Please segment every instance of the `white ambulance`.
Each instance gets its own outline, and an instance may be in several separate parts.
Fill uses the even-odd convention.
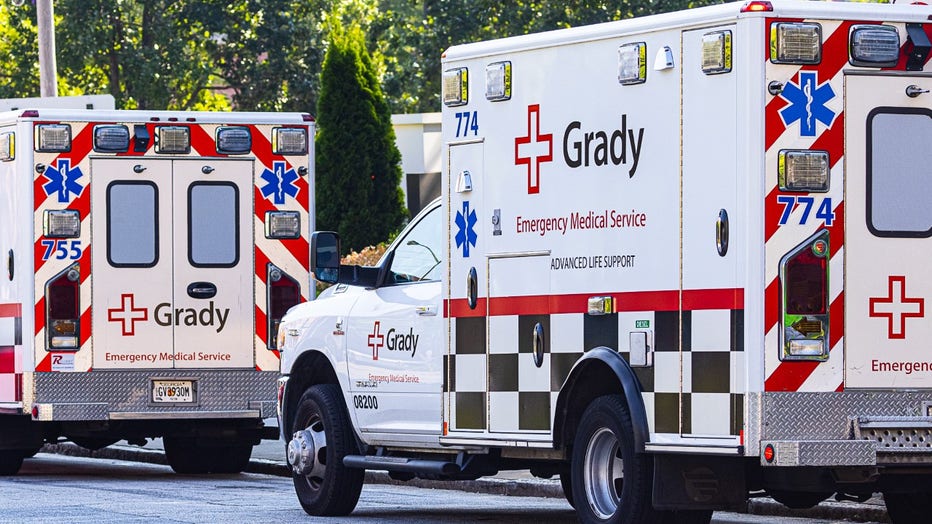
[[[311,236],[311,267],[319,279],[338,281],[318,300],[292,308],[283,322],[281,421],[299,501],[311,515],[351,512],[366,468],[386,470],[395,478],[467,479],[510,469],[527,469],[540,476],[558,475],[582,522],[709,522],[712,510],[744,507],[749,497],[765,493],[792,508],[810,507],[830,497],[859,501],[881,491],[894,522],[926,520],[932,509],[932,284],[928,268],[932,255],[932,69],[929,59],[932,10],[929,6],[777,1],[738,3],[454,47],[443,58],[443,195],[399,235],[376,268],[333,267],[338,237],[330,232]]]
[[[278,431],[262,422],[275,414],[276,383],[280,366],[275,331],[286,310],[309,297],[308,234],[313,225],[313,118],[297,113],[232,113],[63,109],[17,104],[20,108],[0,114],[0,254],[0,473],[11,474],[44,443],[64,438],[94,450],[122,439],[139,444],[152,437],[163,437],[168,461],[178,473],[235,472],[243,469],[260,438],[277,438]]]

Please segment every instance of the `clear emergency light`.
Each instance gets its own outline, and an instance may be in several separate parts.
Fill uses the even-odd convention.
[[[642,42],[623,44],[618,49],[618,80],[621,85],[629,85],[645,83],[647,74],[647,65],[646,61],[647,51],[646,43]]]
[[[267,211],[265,215],[265,237],[271,239],[295,239],[300,237],[300,216],[298,212],[294,211]]]
[[[829,178],[830,170],[829,155],[828,151],[804,150],[781,150],[778,155],[778,176],[780,189],[784,191],[825,192],[829,190]]]
[[[225,126],[216,128],[216,149],[219,154],[242,154],[250,152],[252,148],[251,141],[251,134],[249,128],[244,126]]]
[[[308,143],[307,130],[303,128],[279,127],[272,130],[272,145],[273,153],[277,155],[305,155],[308,151]]]
[[[829,356],[829,231],[821,230],[783,257],[780,262],[781,300],[781,339],[782,343],[781,360],[795,360],[826,361]]]
[[[821,25],[816,23],[788,22],[780,22],[771,24],[770,45],[770,61],[777,64],[817,64],[821,62],[822,43],[821,34]]]
[[[78,210],[48,210],[44,211],[44,236],[50,238],[78,238],[80,235],[80,216]]]
[[[704,34],[701,40],[702,52],[702,63],[701,67],[703,72],[708,75],[726,73],[730,72],[732,68],[732,32],[727,30]]]
[[[15,159],[15,135],[11,132],[6,133],[0,133],[0,161],[9,161]]]
[[[468,103],[468,72],[467,68],[456,68],[444,72],[442,76],[442,94],[443,102],[447,107],[452,107],[464,105]]]
[[[80,319],[80,274],[79,265],[75,263],[51,279],[46,285],[45,291],[47,343],[50,349],[70,349],[75,350],[79,348]]]
[[[878,67],[893,67],[897,64],[900,52],[900,46],[899,35],[895,27],[886,25],[855,25],[850,28],[849,39],[849,62],[855,66]]]
[[[486,99],[492,101],[502,101],[511,99],[512,87],[512,65],[510,61],[503,61],[490,64],[486,67]]]
[[[40,152],[68,152],[71,148],[71,127],[67,124],[38,124],[36,127],[35,144],[35,151]]]
[[[96,152],[112,153],[125,152],[129,151],[130,135],[128,127],[124,125],[99,125],[94,127],[93,146]]]
[[[190,131],[188,127],[182,126],[157,126],[155,129],[155,152],[159,154],[189,154],[191,149]]]

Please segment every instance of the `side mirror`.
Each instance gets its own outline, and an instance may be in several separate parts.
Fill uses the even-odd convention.
[[[328,231],[312,232],[310,251],[310,269],[317,280],[332,284],[337,283],[339,277],[340,259],[340,239],[337,233]]]

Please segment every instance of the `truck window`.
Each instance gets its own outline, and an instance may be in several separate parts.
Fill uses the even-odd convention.
[[[396,246],[393,260],[390,268],[392,281],[399,283],[418,281],[431,281],[440,279],[441,258],[443,253],[441,245],[441,214],[439,208],[435,208],[422,218],[401,240]]]
[[[869,155],[867,183],[867,213],[868,227],[874,235],[888,237],[932,237],[932,207],[928,205],[932,198],[932,177],[928,176],[927,167],[932,164],[932,151],[927,145],[932,142],[932,113],[928,110],[881,109],[873,112],[868,116],[868,143]]]
[[[158,229],[157,220],[158,190],[153,183],[141,181],[118,181],[110,184],[107,189],[107,254],[109,263],[115,267],[152,267],[158,262]]]
[[[236,265],[239,257],[238,230],[238,192],[235,184],[223,182],[203,182],[190,185],[188,194],[189,228],[188,234],[189,260],[194,267],[232,267]]]

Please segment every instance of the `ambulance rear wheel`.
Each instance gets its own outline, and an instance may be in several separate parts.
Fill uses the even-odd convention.
[[[0,475],[6,476],[10,475],[14,475],[18,472],[22,465],[25,455],[24,450],[13,450],[5,449],[0,451]]]
[[[932,492],[927,492],[923,493],[883,493],[888,515],[894,524],[916,524],[929,522],[930,514],[932,514]]]
[[[181,474],[208,474],[211,463],[209,450],[195,444],[193,439],[189,439],[172,437],[165,437],[163,440],[165,455],[168,463],[175,472]]]
[[[584,523],[612,524],[617,523],[643,523],[658,522],[662,515],[653,509],[651,500],[652,486],[652,460],[648,455],[635,453],[633,424],[625,400],[619,395],[598,397],[585,410],[575,436],[571,464],[573,497],[579,520]]]
[[[362,488],[365,471],[361,469],[350,469],[343,465],[343,456],[358,453],[358,449],[340,388],[332,384],[319,384],[307,389],[298,404],[291,433],[293,437],[289,443],[288,454],[295,490],[300,503],[305,512],[313,516],[337,516],[348,515],[356,507]]]

